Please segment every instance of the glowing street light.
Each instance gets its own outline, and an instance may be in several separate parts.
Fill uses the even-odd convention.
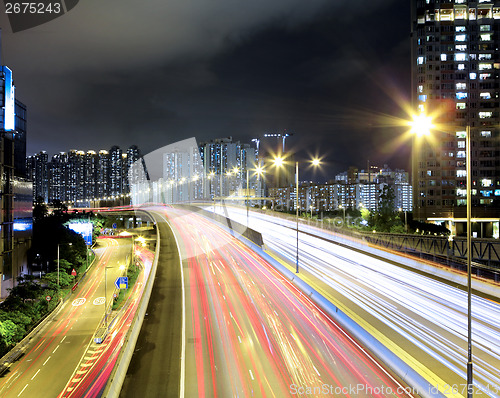
[[[468,338],[467,336],[468,346],[467,373],[467,397],[472,398],[473,394],[473,374],[472,351],[472,313],[471,308],[472,304],[471,267],[472,245],[471,238],[471,208],[472,204],[471,185],[471,139],[470,126],[466,125],[466,183],[467,225],[467,277],[468,319]],[[432,122],[431,117],[422,114],[413,116],[413,122],[408,123],[412,126],[412,132],[419,136],[429,135],[431,130],[435,127]]]
[[[411,131],[415,134],[420,137],[422,136],[426,136],[430,135],[430,131],[435,127],[432,122],[432,118],[422,113],[418,115],[413,115],[413,121],[408,123],[412,127]]]
[[[299,273],[299,163],[297,160],[295,163],[295,168],[296,196],[296,202],[295,206],[296,210],[296,273]],[[283,166],[285,162],[282,157],[278,156],[273,161],[275,166],[279,168]],[[315,158],[315,159],[311,160],[311,164],[316,167],[322,163],[319,159]]]
[[[61,245],[65,245],[72,246],[72,245],[71,241],[70,243],[61,243],[57,245],[57,284],[59,288],[60,282],[60,247]]]

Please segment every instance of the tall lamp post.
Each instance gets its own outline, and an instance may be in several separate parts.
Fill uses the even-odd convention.
[[[472,351],[472,285],[471,259],[472,255],[471,226],[471,210],[472,206],[471,183],[471,136],[470,127],[468,124],[466,127],[466,215],[467,253],[466,257],[467,263],[467,350],[468,354],[467,359],[467,398],[473,398],[473,374]],[[413,132],[418,136],[430,135],[430,130],[434,127],[430,117],[421,114],[417,116],[413,116],[414,121],[410,123]]]
[[[296,216],[296,273],[299,273],[299,163],[297,160],[295,163],[295,182],[296,196],[295,200]],[[275,166],[279,168],[283,166],[285,162],[283,158],[278,156],[274,160]],[[315,159],[311,160],[311,164],[316,167],[322,163],[319,159],[315,158]]]
[[[66,244],[69,246],[73,245],[72,244],[71,242],[69,243],[61,243],[57,245],[57,285],[59,288],[60,284],[60,246]]]

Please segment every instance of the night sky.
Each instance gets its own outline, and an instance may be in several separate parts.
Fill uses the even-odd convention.
[[[254,0],[250,2],[239,0],[82,0],[68,14],[35,28],[13,33],[4,11],[0,20],[2,31],[2,63],[13,70],[17,97],[28,106],[28,155],[45,149],[49,154],[72,149],[107,149],[116,144],[124,149],[135,143],[144,154],[184,138],[193,137],[200,141],[229,136],[244,142],[267,132],[290,132],[295,135],[286,142],[304,160],[309,154],[325,156],[326,165],[323,174],[328,177],[351,166],[365,168],[368,159],[374,164],[408,169],[409,148],[399,140],[405,128],[388,126],[386,121],[392,117],[408,118],[404,109],[410,97],[410,2],[398,0]]]

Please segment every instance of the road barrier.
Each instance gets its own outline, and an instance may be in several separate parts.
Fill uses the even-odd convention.
[[[246,226],[233,220],[226,216],[211,212],[196,206],[186,205],[176,205],[175,207],[184,209],[211,219],[217,222],[225,227],[229,229],[230,233],[235,237],[242,236],[249,240],[255,244],[261,247],[263,246],[263,239],[261,233],[249,228]]]
[[[144,291],[142,298],[133,320],[131,328],[128,331],[123,345],[118,356],[115,367],[113,369],[107,383],[102,396],[106,398],[114,398],[119,396],[123,384],[130,364],[141,329],[149,302],[157,269],[160,246],[159,228],[156,228],[156,243],[155,254],[152,266]]]

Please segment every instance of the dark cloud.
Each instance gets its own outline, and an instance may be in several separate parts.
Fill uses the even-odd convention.
[[[327,153],[333,173],[352,165],[364,166],[368,157],[375,162],[388,162],[393,166],[405,167],[405,150],[391,145],[400,133],[400,129],[380,127],[380,115],[402,115],[399,101],[409,93],[410,14],[409,5],[395,0],[363,1],[331,1],[259,0],[243,3],[232,0],[153,1],[139,2],[128,0],[100,1],[88,0],[80,3],[65,16],[34,29],[13,34],[3,29],[3,62],[13,68],[19,98],[29,106],[28,152],[108,148],[116,144],[125,147],[136,143],[145,153],[191,135],[203,140],[230,135],[237,139],[246,140],[265,132],[287,130],[295,133],[289,144],[313,152]],[[3,15],[2,26],[7,23]]]

